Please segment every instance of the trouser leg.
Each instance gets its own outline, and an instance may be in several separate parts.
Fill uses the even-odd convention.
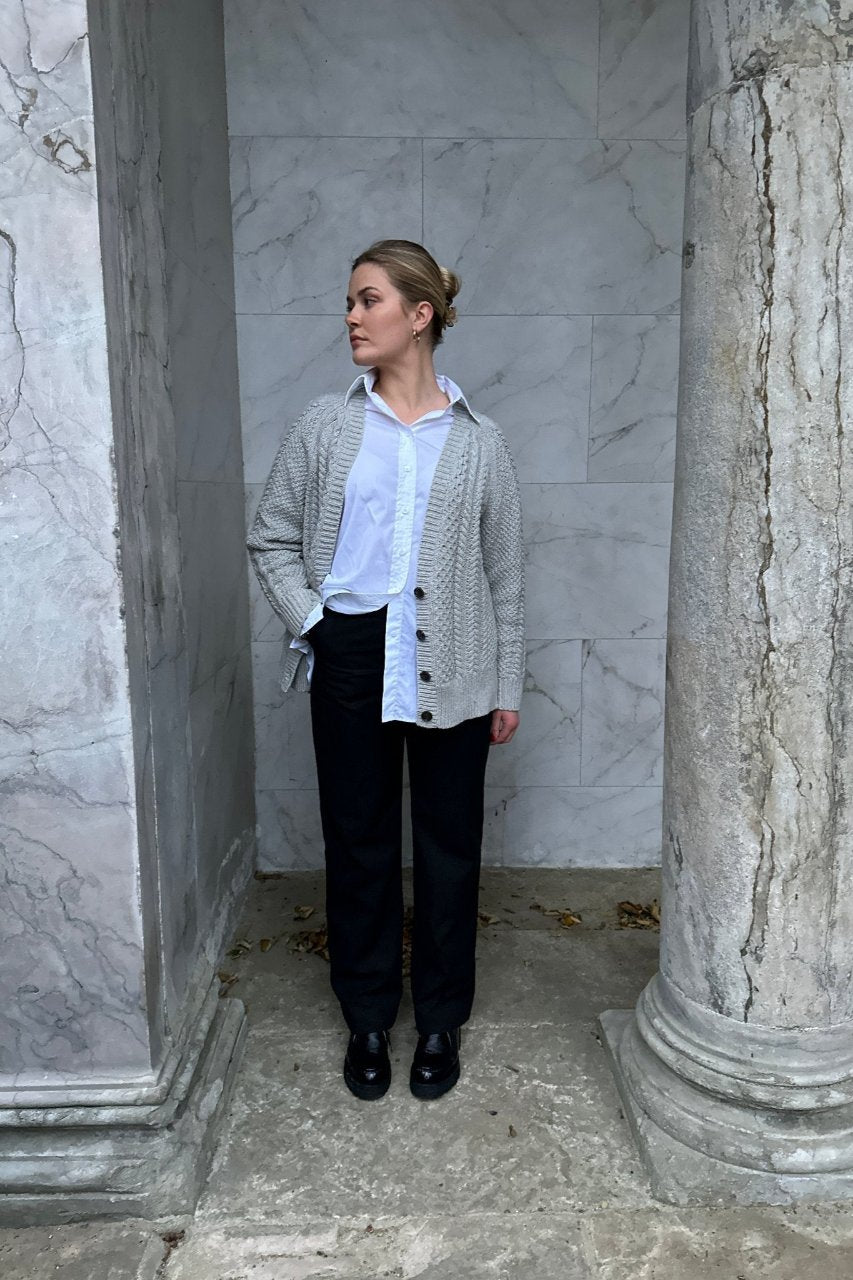
[[[377,1030],[393,1026],[402,994],[402,943],[403,909],[401,851],[403,733],[400,724],[380,722],[384,661],[385,609],[364,615],[344,615],[327,609],[323,621],[311,638],[316,657],[311,690],[312,729],[317,767],[326,869],[326,902],[331,983],[350,1031]]]
[[[420,1035],[459,1026],[469,1018],[474,997],[478,895],[484,808],[484,778],[489,749],[491,714],[445,729],[428,730],[409,725],[406,733],[412,810],[414,919],[411,978],[416,1027]]]

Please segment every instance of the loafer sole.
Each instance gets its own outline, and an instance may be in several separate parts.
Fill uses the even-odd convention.
[[[415,1097],[422,1099],[435,1099],[447,1092],[455,1085],[460,1076],[460,1063],[457,1061],[449,1075],[441,1080],[425,1082],[410,1078],[410,1090]]]
[[[380,1098],[388,1091],[391,1081],[390,1074],[386,1077],[374,1082],[366,1082],[358,1080],[350,1069],[349,1063],[345,1061],[343,1074],[347,1086],[354,1095],[362,1100],[374,1100]]]

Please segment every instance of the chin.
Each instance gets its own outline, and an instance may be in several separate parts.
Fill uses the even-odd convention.
[[[354,348],[351,348],[351,355],[353,363],[359,365],[365,365],[369,366],[375,363],[373,359],[364,348],[364,344],[360,344]]]

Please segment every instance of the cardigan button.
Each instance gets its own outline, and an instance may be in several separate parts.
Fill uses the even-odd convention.
[[[421,629],[417,629],[415,634],[418,641],[423,641],[427,638],[425,632]]]
[[[420,679],[425,682],[429,682],[431,679],[431,673],[428,671],[420,671]]]
[[[432,720],[432,713],[427,710],[421,713],[421,719],[428,722]]]
[[[421,599],[425,597],[425,592],[423,588],[419,586],[417,586],[413,589],[413,593],[416,598]]]

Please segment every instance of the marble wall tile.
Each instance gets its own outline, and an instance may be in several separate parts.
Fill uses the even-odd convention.
[[[634,484],[522,485],[527,553],[527,634],[536,638],[591,638],[601,636],[661,636],[665,634],[672,495],[672,484],[638,483]]]
[[[641,5],[625,0],[601,0],[598,135],[607,138],[683,138],[686,134],[686,83],[690,6],[689,0],[647,0]]]
[[[504,795],[502,863],[508,866],[575,866],[608,867],[650,866],[660,863],[661,791],[660,787],[524,787]]]
[[[666,640],[662,639],[598,639],[583,642],[583,733],[581,782],[587,786],[662,785],[663,726]]]
[[[344,392],[364,367],[353,364],[341,306],[340,316],[238,316],[238,343],[243,421],[245,478],[250,483],[265,482],[278,447],[292,424],[313,397],[335,390]],[[349,261],[343,256],[339,263],[344,294],[349,277]]]
[[[239,91],[228,96],[231,134],[383,136],[387,134],[441,136],[461,130],[472,136],[592,136],[595,130],[598,9],[584,0],[541,0],[526,4],[505,0],[469,5],[453,0],[374,0],[368,5],[353,5],[350,0],[326,0],[320,11],[303,0],[225,0],[228,63]]]
[[[174,255],[167,256],[171,343],[171,393],[175,419],[177,476],[179,480],[210,481],[241,481],[243,474],[237,352],[234,310],[221,301],[218,294]]]
[[[317,779],[312,740],[309,694],[298,691],[282,692],[279,685],[279,668],[282,650],[281,643],[257,642],[252,645],[255,697],[255,727],[257,787],[263,790],[288,790],[301,787],[316,788]]]
[[[580,779],[581,677],[581,641],[532,640],[527,643],[527,668],[519,727],[511,743],[490,748],[486,779],[487,785],[498,786],[551,785],[566,786],[577,785]]]
[[[224,660],[232,658],[248,641],[248,573],[246,561],[244,522],[244,494],[239,482],[220,484],[184,481],[178,484],[178,507],[180,530],[182,575],[190,685],[193,690],[207,680]]]
[[[447,332],[435,358],[436,370],[447,373],[461,386],[474,410],[493,417],[508,439],[521,481],[581,481],[586,480],[589,402],[591,317],[537,316],[465,316],[464,311],[465,281],[457,303],[461,320]]]
[[[680,324],[678,316],[595,316],[593,322],[592,353],[592,379],[589,430],[589,479],[593,481],[672,481],[674,472]]]
[[[222,7],[218,0],[181,0],[181,4],[157,4],[151,27],[151,60],[157,67],[156,83],[159,106],[159,174],[161,183],[164,233],[168,249],[234,313],[233,249],[229,193],[222,181],[229,169]]]
[[[676,141],[624,142],[490,139],[424,142],[424,235],[437,259],[458,270],[468,286],[464,303],[471,313],[523,315],[673,311],[679,304],[684,177],[684,144]]]
[[[263,871],[305,870],[322,868],[324,864],[323,842],[317,789],[296,788],[288,790],[258,790],[257,795],[257,869]]]
[[[351,260],[374,240],[385,236],[422,239],[422,160],[420,140],[413,138],[286,138],[261,136],[231,138],[231,183],[234,233],[236,309],[241,313],[316,313],[343,316]]]
[[[254,766],[252,751],[252,672],[250,648],[246,647],[226,658],[218,669],[190,695],[190,723],[193,754],[193,784],[196,804],[199,857],[199,907],[201,919],[208,920],[223,908],[216,894],[222,890],[220,871],[236,844],[251,847],[251,836],[255,821]]]

